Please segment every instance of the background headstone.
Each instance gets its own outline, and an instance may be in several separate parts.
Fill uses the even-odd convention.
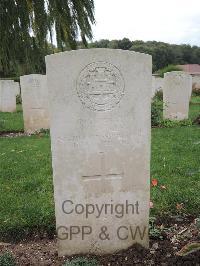
[[[20,76],[21,91],[23,111],[24,123],[25,132],[32,133],[41,129],[48,129],[49,127],[49,112],[48,97],[47,82],[46,77],[45,75],[35,74],[30,74],[32,75]]]
[[[152,98],[154,97],[157,92],[162,90],[164,79],[160,77],[154,76],[152,76]]]
[[[13,82],[14,87],[16,91],[16,96],[19,95],[20,95],[20,86],[19,82]]]
[[[15,112],[16,110],[16,97],[15,90],[13,86],[13,81],[11,80],[0,80],[0,111],[3,112]]]
[[[150,110],[152,73],[151,69],[152,63],[151,56],[134,52],[108,49],[86,49],[46,56],[48,86],[50,99],[51,137],[54,183],[54,188],[57,230],[58,234],[58,251],[60,256],[81,253],[94,253],[98,254],[109,253],[126,248],[137,242],[148,248],[149,200],[150,136]],[[91,204],[99,206],[122,204],[126,210],[126,201],[135,206],[134,214],[130,209],[120,218],[116,218],[116,210],[104,212],[97,219],[97,212],[86,217],[86,213],[76,214],[74,207],[79,204],[76,211],[80,213],[81,205]],[[106,226],[110,238],[103,241],[104,235],[102,231]],[[73,234],[70,240],[70,229],[73,233],[80,229],[79,234]],[[66,214],[70,208],[74,209],[73,213]],[[88,233],[83,240],[83,229]],[[134,233],[131,237],[131,228]],[[138,214],[136,208],[138,202]],[[69,201],[74,202],[71,206]],[[93,233],[89,234],[91,228]],[[138,235],[140,230],[142,235]]]
[[[175,71],[171,72],[165,73],[164,77],[163,96],[164,112],[163,110],[164,119],[177,120],[183,120],[188,118],[189,108],[189,103],[192,91],[192,77],[188,74],[184,72],[178,71]]]
[[[192,75],[192,88],[194,92],[200,92],[200,74],[196,74]]]

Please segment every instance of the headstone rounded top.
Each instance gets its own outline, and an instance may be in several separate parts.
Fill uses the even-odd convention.
[[[77,93],[83,105],[90,109],[94,111],[106,111],[110,110],[116,106],[120,101],[124,94],[124,80],[122,75],[120,71],[117,67],[110,63],[102,61],[94,62],[89,64],[81,71],[77,80]]]
[[[189,74],[183,71],[172,71],[170,72],[166,72],[164,75],[164,77],[169,76],[181,76],[179,77],[184,76],[182,77],[191,76]]]

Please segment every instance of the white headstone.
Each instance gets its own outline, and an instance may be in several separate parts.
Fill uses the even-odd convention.
[[[51,121],[51,138],[53,165],[55,203],[56,213],[56,220],[59,246],[58,251],[60,256],[81,253],[93,253],[100,254],[113,252],[128,247],[137,242],[147,247],[148,243],[149,205],[150,133],[150,106],[151,92],[149,88],[151,84],[151,56],[134,52],[108,49],[86,49],[50,55],[46,57],[48,85],[51,109],[50,113]]]
[[[22,102],[23,109],[24,125],[25,131],[29,133],[32,133],[41,129],[48,129],[49,127],[49,112],[48,97],[47,82],[46,77],[45,75],[35,74],[30,74],[32,75],[21,76],[20,79],[21,88]]]
[[[19,82],[14,82],[13,84],[16,92],[16,96],[19,95],[20,95],[20,86]]]
[[[164,79],[160,77],[154,76],[152,76],[152,98],[154,97],[157,92],[162,90],[163,84]]]
[[[16,110],[16,97],[15,90],[13,86],[13,81],[11,80],[0,80],[0,111],[3,112],[15,112]]]
[[[196,74],[192,75],[192,84],[193,82],[192,86],[194,91],[200,91],[200,74]]]
[[[190,75],[184,72],[178,71],[175,71],[171,72],[165,73],[164,77],[163,96],[163,101],[164,107],[163,105],[164,110],[163,115],[164,115],[164,119],[177,120],[183,120],[188,118],[189,108],[189,103],[191,95],[192,89],[192,79]]]

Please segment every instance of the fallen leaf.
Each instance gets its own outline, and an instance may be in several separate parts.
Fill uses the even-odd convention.
[[[152,186],[157,186],[158,184],[158,180],[156,179],[152,179],[151,184],[152,182]]]
[[[160,188],[164,190],[166,189],[166,186],[165,185],[161,185]]]
[[[200,250],[200,243],[198,242],[192,242],[194,243],[189,243],[186,245],[178,252],[177,253],[178,256],[186,256],[190,254],[199,250]]]

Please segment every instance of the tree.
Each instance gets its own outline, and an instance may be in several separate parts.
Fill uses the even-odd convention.
[[[76,42],[79,35],[81,36],[82,41],[85,46],[87,45],[87,38],[92,40],[92,32],[91,25],[95,23],[94,14],[94,0],[0,0],[0,64],[1,70],[5,75],[9,73],[13,70],[18,70],[19,66],[23,65],[27,66],[25,72],[34,71],[38,71],[40,72],[44,70],[44,56],[53,51],[49,51],[48,39],[51,44],[53,48],[53,33],[56,33],[56,40],[58,49],[63,50],[67,48],[76,49]]]
[[[120,39],[118,43],[119,49],[128,50],[131,48],[132,44],[132,42],[127,38],[123,38],[121,41]]]
[[[107,48],[109,43],[109,40],[105,39],[103,39],[99,40],[97,43],[97,41],[93,43],[91,43],[89,44],[89,48],[95,48],[93,47],[98,48]]]

